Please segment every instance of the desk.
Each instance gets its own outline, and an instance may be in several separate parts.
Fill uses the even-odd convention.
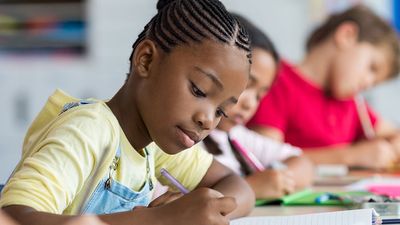
[[[271,206],[267,206],[255,207],[249,216],[282,216],[295,215],[315,213],[329,212],[346,210],[349,208],[337,206],[279,206],[273,205]],[[374,172],[358,171],[351,171],[349,176],[341,178],[337,181],[341,184],[337,185],[333,185],[330,181],[327,185],[315,185],[312,189],[316,191],[345,191],[344,186],[352,182],[347,181],[357,181],[361,179],[376,176],[390,176],[389,174],[378,174]],[[393,174],[392,176],[397,176],[398,178],[398,174]]]
[[[344,207],[340,207],[318,206],[260,206],[262,207],[257,207],[253,209],[253,210],[249,216],[285,216],[292,215],[309,214],[314,213],[329,212],[345,210],[347,209]]]

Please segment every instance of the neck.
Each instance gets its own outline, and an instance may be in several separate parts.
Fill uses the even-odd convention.
[[[138,110],[137,106],[136,97],[136,93],[130,93],[128,90],[128,83],[125,83],[124,85],[117,93],[107,104],[112,111],[116,117],[122,129],[128,140],[135,150],[139,151],[148,145],[152,141],[145,125]]]
[[[306,56],[304,60],[300,63],[298,67],[302,75],[315,84],[323,89],[327,89],[330,77],[329,76],[330,64],[332,56],[332,50],[330,46],[326,44],[321,44],[321,45],[311,50]]]

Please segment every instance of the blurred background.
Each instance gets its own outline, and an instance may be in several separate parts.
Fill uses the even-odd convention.
[[[76,97],[110,98],[124,82],[129,64],[128,59],[131,52],[131,46],[145,25],[156,12],[156,0],[120,0],[116,1],[100,0],[0,0],[0,170],[0,184],[5,182],[20,158],[23,139],[28,126],[53,91],[58,87]],[[295,62],[299,61],[304,53],[304,43],[310,31],[330,13],[343,10],[350,6],[361,2],[369,6],[395,26],[399,24],[400,0],[248,0],[222,0],[226,7],[247,17],[266,32],[272,39],[283,57]],[[400,80],[396,79],[377,87],[365,94],[368,100],[382,116],[400,125],[400,106],[398,98],[400,94]]]

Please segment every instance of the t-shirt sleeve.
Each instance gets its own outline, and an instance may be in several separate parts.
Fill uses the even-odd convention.
[[[252,118],[247,125],[249,127],[260,126],[264,126],[273,127],[278,129],[285,133],[286,129],[287,122],[289,110],[288,106],[290,105],[288,95],[288,90],[285,89],[284,82],[282,78],[281,74],[279,74],[277,80],[273,84],[269,92],[263,98],[260,102],[259,106],[256,112]]]
[[[288,144],[282,143],[270,138],[261,135],[244,127],[240,126],[236,126],[231,130],[230,135],[231,137],[236,139],[249,151],[253,152],[256,158],[265,166],[269,166],[272,162],[279,161],[283,161],[291,157],[299,156],[303,153],[301,149]]]
[[[110,124],[104,121],[104,118],[95,116],[90,114],[81,114],[77,111],[71,113],[67,112],[58,119],[52,126],[46,136],[36,145],[37,149],[34,154],[24,159],[21,165],[13,175],[5,186],[0,199],[0,207],[11,205],[25,205],[39,211],[61,214],[65,209],[74,199],[76,195],[82,188],[86,180],[96,166],[96,163],[104,151],[107,145],[103,140],[109,140],[111,134]]]
[[[169,155],[164,152],[160,149],[156,151],[155,160],[156,176],[160,183],[168,186],[172,188],[173,190],[178,191],[173,185],[160,174],[160,169],[164,168],[179,181],[189,190],[196,188],[205,175],[211,165],[213,159],[212,155],[207,152],[203,149],[197,144],[191,148],[174,155]]]

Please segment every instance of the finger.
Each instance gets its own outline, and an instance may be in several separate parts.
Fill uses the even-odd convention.
[[[223,197],[216,199],[217,210],[224,216],[228,215],[231,212],[236,209],[237,205],[235,198],[231,197]]]
[[[182,196],[182,194],[178,193],[176,193],[168,191],[168,192],[165,193],[152,201],[149,205],[149,207],[155,207],[163,205],[168,203]]]
[[[213,198],[220,198],[224,197],[224,195],[218,191],[214,190],[215,189],[205,188],[200,188],[194,191],[195,192],[203,192],[203,194],[205,193],[208,197]]]

